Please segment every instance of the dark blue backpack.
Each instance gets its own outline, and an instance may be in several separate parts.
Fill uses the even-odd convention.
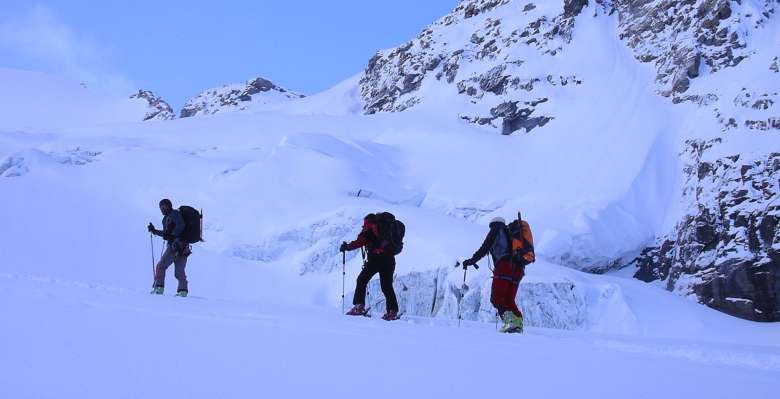
[[[403,240],[405,233],[405,225],[400,221],[396,219],[394,215],[388,212],[377,213],[377,224],[380,234],[383,247],[395,256],[401,253],[403,249]]]

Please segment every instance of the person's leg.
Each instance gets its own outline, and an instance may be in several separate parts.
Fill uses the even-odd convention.
[[[506,281],[499,279],[497,275],[493,275],[493,280],[491,286],[491,295],[490,299],[491,303],[497,311],[499,315],[503,315],[503,312],[506,310],[503,305],[503,299],[501,293],[505,292],[505,287]]]
[[[162,256],[156,266],[155,271],[155,276],[154,287],[164,287],[165,279],[165,274],[167,269],[174,261],[175,256],[175,252],[172,247],[167,246]]]
[[[386,300],[386,311],[393,311],[398,312],[398,307],[397,298],[393,286],[393,280],[395,268],[395,258],[388,258],[387,260],[383,259],[381,268],[379,272],[381,288]]]
[[[517,317],[522,317],[522,313],[517,305],[516,298],[519,287],[520,282],[524,276],[524,267],[517,267],[512,276],[513,281],[509,286],[505,300],[506,305],[511,312]]]
[[[178,282],[177,292],[184,291],[188,291],[188,283],[185,271],[188,256],[178,255],[174,259],[175,271],[175,276]]]
[[[365,300],[367,285],[370,280],[378,271],[377,265],[373,261],[368,261],[363,269],[357,278],[355,291],[353,299],[353,305],[365,305]]]
[[[501,316],[509,309],[506,299],[510,283],[509,279],[511,271],[507,261],[500,261],[496,266],[494,272],[493,281],[491,287],[491,302]]]

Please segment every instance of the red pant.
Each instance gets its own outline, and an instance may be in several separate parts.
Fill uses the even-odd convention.
[[[520,282],[524,276],[524,267],[520,266],[513,266],[511,261],[507,257],[499,262],[495,267],[491,290],[491,302],[500,315],[507,311],[511,311],[517,316],[523,316],[516,304],[515,299]]]

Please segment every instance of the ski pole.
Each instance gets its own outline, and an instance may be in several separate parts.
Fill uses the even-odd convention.
[[[460,329],[462,317],[461,308],[461,303],[465,295],[466,280],[467,270],[467,266],[463,266],[464,273],[463,280],[463,284],[461,288],[461,297],[459,301],[458,320],[458,326]]]
[[[370,316],[370,311],[372,307],[371,299],[370,286],[371,279],[370,278],[366,285],[366,293],[367,297],[365,303],[366,301],[365,312],[366,310],[366,315]],[[362,270],[366,268],[367,262],[367,252],[365,247],[361,247],[361,255],[363,262]]]
[[[466,284],[466,280],[467,266],[463,265],[464,272],[463,285],[461,288],[462,292],[459,300],[458,301],[458,327],[460,328],[462,318],[461,309],[461,304],[462,300],[465,295],[465,289],[467,288]],[[457,260],[455,265],[456,269],[458,267],[462,264],[458,261]],[[480,267],[475,263],[473,266],[477,269]]]
[[[156,279],[156,263],[154,255],[153,233],[150,233],[150,243],[151,249],[152,261],[153,281],[157,280]]]
[[[499,314],[497,310],[496,309],[495,316],[495,328],[497,332],[498,330],[498,324]],[[494,267],[492,267],[492,264],[490,256],[488,256],[488,266],[492,273],[493,272],[495,271]]]
[[[342,315],[345,311],[345,271],[346,253],[344,250],[342,253],[342,297],[341,295],[342,301]]]

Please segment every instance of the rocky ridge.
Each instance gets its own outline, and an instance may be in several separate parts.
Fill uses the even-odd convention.
[[[252,104],[265,104],[301,98],[305,96],[280,87],[266,79],[259,77],[242,84],[233,84],[207,90],[188,100],[183,107],[180,114],[182,118],[246,109]]]
[[[149,109],[144,117],[144,121],[153,120],[171,120],[177,118],[171,106],[163,99],[152,92],[147,90],[140,90],[128,98],[133,99],[138,99],[146,101],[148,103]]]

